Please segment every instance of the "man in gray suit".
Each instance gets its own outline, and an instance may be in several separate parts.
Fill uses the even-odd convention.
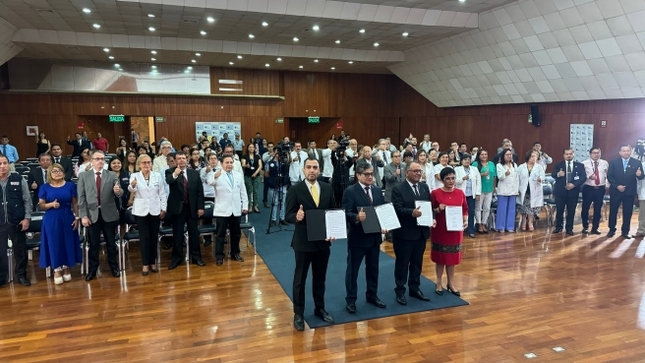
[[[309,148],[305,151],[309,154],[309,158],[314,158],[319,161],[318,162],[320,167],[319,171],[321,176],[322,174],[324,166],[324,165],[322,153],[322,149],[317,148],[316,145],[317,147],[316,141],[312,140],[310,141],[309,142]]]
[[[388,188],[385,191],[385,202],[391,202],[391,197],[392,189],[397,185],[405,180],[405,169],[406,165],[401,162],[401,153],[398,151],[396,151],[391,154],[392,162],[388,164],[384,167],[384,179]]]
[[[89,267],[86,281],[91,281],[96,275],[99,264],[100,237],[102,232],[105,238],[107,246],[108,260],[111,272],[114,277],[121,277],[117,261],[116,235],[115,231],[119,221],[119,214],[115,201],[115,196],[120,198],[123,192],[119,185],[118,179],[114,173],[103,169],[105,161],[105,155],[103,151],[95,150],[92,154],[91,162],[92,168],[79,174],[77,188],[79,213],[84,227],[88,228],[90,240],[89,259]]]
[[[375,185],[381,188],[382,186],[382,178],[379,172],[378,168],[382,168],[385,166],[385,162],[381,159],[381,154],[377,153],[373,158],[372,149],[370,146],[364,146],[362,150],[362,156],[357,160],[357,164],[361,162],[367,162],[371,164],[374,171],[374,177]]]

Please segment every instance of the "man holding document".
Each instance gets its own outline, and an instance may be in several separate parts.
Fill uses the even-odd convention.
[[[426,242],[430,235],[430,228],[436,224],[434,220],[428,223],[431,218],[430,193],[428,185],[420,182],[422,171],[421,164],[412,161],[405,172],[407,180],[395,186],[392,190],[392,203],[402,227],[393,231],[393,248],[396,256],[394,273],[396,286],[395,290],[397,302],[402,305],[406,305],[405,290],[406,279],[408,284],[410,297],[414,297],[423,301],[431,301],[420,289],[420,279]],[[427,213],[421,210],[425,209]]]
[[[372,165],[367,163],[356,163],[355,174],[358,178],[358,182],[347,188],[344,192],[342,199],[342,205],[345,213],[348,226],[349,224],[347,266],[345,279],[346,295],[346,310],[351,314],[356,313],[357,287],[357,279],[361,263],[365,259],[365,270],[367,282],[366,301],[379,308],[385,308],[386,304],[377,296],[379,265],[380,245],[382,241],[381,233],[387,233],[380,226],[375,213],[371,213],[374,207],[384,204],[385,202],[380,188],[374,185],[374,170]],[[376,231],[368,227],[367,223],[372,223],[372,227],[376,225]]]
[[[305,180],[294,185],[287,191],[286,208],[286,221],[295,225],[295,230],[292,240],[292,247],[295,253],[295,267],[293,287],[294,319],[293,323],[296,330],[300,331],[304,330],[305,287],[309,267],[311,264],[313,277],[312,282],[313,297],[315,304],[314,315],[329,323],[334,323],[332,316],[324,310],[324,303],[325,283],[331,243],[335,238],[309,240],[307,220],[308,216],[316,211],[323,211],[335,208],[335,204],[331,186],[327,183],[319,183],[317,179],[320,173],[319,160],[310,157],[304,163]],[[322,224],[320,220],[313,217],[311,222]]]

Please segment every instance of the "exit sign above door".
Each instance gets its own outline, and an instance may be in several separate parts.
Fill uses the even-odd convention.
[[[308,123],[320,123],[320,117],[308,117]]]
[[[125,116],[123,115],[109,115],[109,122],[125,122]]]

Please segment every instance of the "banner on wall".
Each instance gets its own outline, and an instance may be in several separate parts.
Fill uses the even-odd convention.
[[[570,147],[574,150],[575,154],[575,161],[581,162],[588,158],[589,150],[593,147],[594,143],[594,124],[570,124]]]
[[[224,133],[228,133],[228,136],[230,140],[234,139],[235,132],[242,135],[241,130],[241,122],[225,122],[196,122],[196,139],[197,141],[204,131],[210,136],[214,137],[218,142],[222,137]]]

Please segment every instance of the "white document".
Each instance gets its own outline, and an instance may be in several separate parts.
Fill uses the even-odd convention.
[[[329,210],[325,212],[326,235],[328,239],[332,237],[336,239],[347,239],[347,234],[345,214],[343,210]]]
[[[446,219],[446,226],[448,231],[463,231],[463,215],[461,206],[446,206],[444,211]]]
[[[390,231],[401,227],[397,216],[392,203],[385,203],[387,204],[380,205],[374,208],[381,228]]]
[[[415,207],[419,207],[422,214],[420,217],[417,217],[417,225],[421,226],[425,226],[432,227],[433,223],[433,213],[432,206],[430,201],[415,201]]]

